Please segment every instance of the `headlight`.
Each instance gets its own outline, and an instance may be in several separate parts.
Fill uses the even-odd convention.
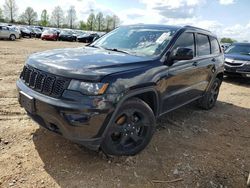
[[[89,95],[100,95],[104,93],[107,89],[109,84],[107,83],[97,83],[83,82],[76,80],[71,80],[71,81],[68,87],[69,90],[73,90],[81,92],[82,94]]]
[[[229,58],[225,58],[225,61],[231,63],[235,60]]]

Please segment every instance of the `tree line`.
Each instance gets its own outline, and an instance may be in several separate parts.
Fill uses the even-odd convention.
[[[27,7],[22,14],[18,15],[18,7],[15,0],[5,0],[3,10],[0,6],[0,22],[7,22],[21,24],[46,26],[51,27],[77,29],[85,30],[98,31],[105,31],[107,32],[116,28],[120,24],[120,20],[118,16],[114,15],[105,15],[101,12],[99,12],[96,15],[92,9],[86,21],[80,20],[82,21],[77,22],[77,15],[76,10],[74,6],[70,6],[66,13],[60,6],[56,6],[52,12],[50,16],[45,8],[39,17],[36,11],[31,7]]]

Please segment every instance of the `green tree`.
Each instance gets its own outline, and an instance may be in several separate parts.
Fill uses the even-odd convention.
[[[29,25],[34,24],[34,23],[37,19],[37,13],[32,9],[34,8],[28,7],[27,7],[25,11],[21,16],[21,20],[25,23]]]
[[[61,7],[60,6],[56,6],[53,11],[52,14],[51,19],[52,25],[53,23],[56,27],[60,28],[64,21],[64,13]]]
[[[84,21],[80,21],[79,25],[79,29],[82,30],[87,30],[87,25]]]
[[[105,20],[102,12],[99,12],[96,16],[95,22],[96,20],[96,25],[97,31],[101,31],[104,30],[105,24]]]
[[[8,20],[12,23],[14,23],[14,19],[16,18],[17,14],[18,8],[16,4],[15,0],[5,0],[4,8],[4,12],[5,16],[7,19]]]
[[[222,38],[220,42],[223,43],[231,43],[238,42],[236,40],[229,38]]]
[[[41,18],[40,22],[41,26],[48,26],[49,24],[49,16],[46,9],[44,9],[41,14]]]
[[[73,6],[71,6],[67,12],[67,20],[70,28],[71,30],[74,26],[76,19],[77,19],[75,7]]]
[[[93,31],[94,29],[95,18],[95,14],[93,13],[91,13],[88,18],[87,21],[87,29]]]

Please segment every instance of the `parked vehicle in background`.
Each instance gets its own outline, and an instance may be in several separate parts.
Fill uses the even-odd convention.
[[[93,34],[89,33],[87,33],[83,35],[77,37],[77,40],[78,42],[91,43],[95,40],[96,40],[101,37],[96,33],[91,33]]]
[[[18,36],[19,40],[21,37],[21,32],[19,28],[13,25],[11,26],[9,26],[9,28],[14,30],[19,34],[19,38]]]
[[[37,38],[41,38],[42,32],[40,29],[36,28],[32,28],[30,29],[31,33],[31,36]]]
[[[62,30],[59,35],[58,40],[63,41],[76,41],[77,38],[75,34],[70,30]]]
[[[54,40],[54,41],[58,39],[58,34],[55,30],[49,29],[50,30],[46,30],[42,32],[41,39],[44,40]]]
[[[250,77],[250,43],[235,43],[228,47],[228,48],[225,52],[225,74],[229,76],[237,76]]]
[[[40,29],[42,32],[44,27],[40,26],[34,26],[34,28]]]
[[[32,37],[31,32],[30,30],[25,27],[21,27],[19,28],[21,32],[21,35],[24,39],[26,37],[31,38]]]
[[[221,43],[221,46],[224,52],[231,44],[232,43]]]
[[[82,35],[86,34],[86,32],[79,30],[72,30],[72,31],[76,37],[82,36]]]
[[[134,155],[144,149],[150,141],[155,131],[156,119],[166,113],[197,100],[200,107],[207,110],[213,108],[216,103],[223,77],[224,65],[224,57],[217,38],[209,31],[189,26],[183,27],[160,25],[134,25],[132,26],[123,26],[107,34],[90,45],[85,47],[69,49],[60,49],[33,54],[29,57],[17,82],[20,103],[31,117],[42,126],[71,140],[96,150],[100,148],[107,154],[114,155]]]
[[[0,38],[3,39],[8,39],[13,41],[17,39],[18,38],[20,38],[20,35],[18,31],[17,31],[13,28],[6,26],[0,26]]]

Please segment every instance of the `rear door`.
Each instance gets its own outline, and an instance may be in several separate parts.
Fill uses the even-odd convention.
[[[215,50],[214,47],[212,48],[212,44],[214,46],[214,41],[215,40],[211,41],[209,36],[204,34],[198,33],[196,35],[196,47],[197,55],[196,59],[197,65],[197,70],[196,74],[197,82],[201,83],[200,84],[200,86],[199,90],[200,94],[203,94],[207,87],[209,83],[212,78],[213,74],[215,71],[215,64],[217,60],[216,55],[212,53],[212,49],[214,51]],[[219,53],[218,49],[217,48],[216,53]]]
[[[0,38],[5,38],[4,35],[4,33],[2,29],[2,26],[0,26]]]
[[[9,28],[5,26],[2,26],[1,35],[3,38],[9,38],[10,34]]]

